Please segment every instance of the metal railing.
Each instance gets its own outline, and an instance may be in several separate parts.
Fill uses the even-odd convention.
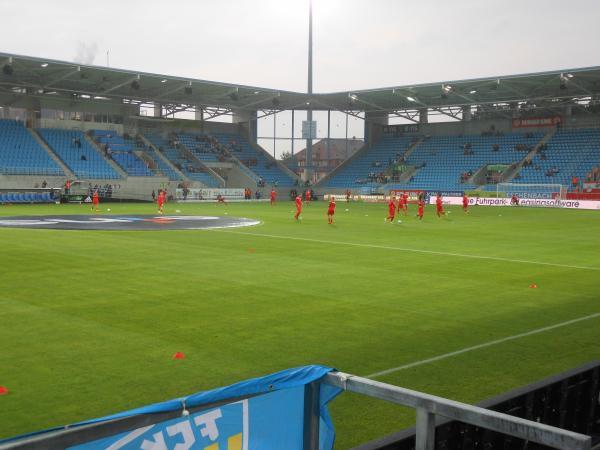
[[[435,450],[436,417],[441,417],[455,420],[561,450],[591,450],[592,437],[471,405],[341,372],[331,372],[320,380],[305,385],[304,400],[303,450],[319,450],[320,384],[325,383],[349,392],[357,393],[416,409],[416,441],[415,450]],[[123,432],[182,416],[181,408],[167,412],[152,414],[148,413],[114,419],[110,421],[93,423],[75,427],[66,427],[39,434],[34,434],[15,441],[0,444],[0,450],[38,450],[50,448],[63,448],[92,441]],[[191,413],[211,407],[236,401],[254,396],[249,395],[224,400],[214,404],[209,403],[190,408]]]
[[[416,443],[415,450],[433,450],[435,446],[435,428],[437,416],[452,419],[561,450],[591,450],[592,437],[498,412],[435,396],[340,372],[331,372],[322,381],[347,391],[365,395],[416,409]]]

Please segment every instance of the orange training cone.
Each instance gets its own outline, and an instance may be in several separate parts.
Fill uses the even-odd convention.
[[[533,283],[534,284],[530,284],[529,287],[530,288],[534,289],[538,288],[537,284]]]
[[[173,355],[173,359],[184,359],[185,357],[184,353],[182,352],[177,352]]]

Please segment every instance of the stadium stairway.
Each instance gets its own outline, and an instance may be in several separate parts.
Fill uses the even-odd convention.
[[[170,140],[157,133],[146,132],[145,136],[159,151],[165,157],[184,174],[186,179],[197,184],[201,187],[218,187],[218,181],[204,170],[203,166],[198,162],[196,158],[191,158],[186,150],[174,147],[170,144]]]
[[[127,174],[123,168],[113,160],[105,155],[100,146],[92,137],[86,133],[85,138],[86,140],[103,159],[106,163],[112,167],[122,178],[126,178]]]
[[[526,162],[531,162],[534,158],[537,153],[543,145],[549,142],[556,132],[556,128],[551,128],[534,147],[517,165],[510,173],[506,173],[501,181],[502,182],[511,182],[517,177],[518,179],[519,174],[523,167]]]
[[[208,176],[202,181],[209,187],[217,188],[220,187],[224,187],[226,184],[225,180],[214,170],[204,163],[209,160],[202,159],[193,151],[188,147],[189,140],[187,145],[181,138],[181,135],[177,135],[180,140],[180,147],[188,158],[196,162],[199,166],[203,168],[205,172]],[[215,157],[212,161],[216,161]]]
[[[523,183],[548,184],[558,184],[571,187],[571,177],[575,176],[582,177],[594,167],[600,159],[600,129],[581,129],[559,130],[548,140],[547,147],[543,153],[539,152],[532,158],[530,166],[522,168],[518,182]],[[559,171],[550,176],[546,175],[552,168]]]
[[[95,141],[102,145],[108,146],[111,150],[110,158],[115,162],[126,172],[128,176],[143,177],[151,177],[157,175],[147,167],[147,162],[139,158],[135,150],[139,150],[136,141],[126,136],[122,136],[113,131],[99,130],[93,130],[92,133]]]
[[[47,152],[50,157],[54,160],[57,165],[59,165],[68,179],[76,179],[75,175],[66,164],[63,163],[63,162],[47,143],[44,140],[35,129],[28,129],[28,130],[41,147]]]
[[[268,152],[263,148],[257,144],[251,141],[248,141],[253,149],[257,152],[268,158],[277,165],[278,169],[282,172],[288,177],[291,178],[292,183],[295,184],[296,181],[300,182],[300,177],[292,170],[279,160],[275,158]]]
[[[338,173],[343,171],[346,167],[348,165],[357,158],[361,157],[364,152],[368,151],[369,147],[364,143],[363,146],[357,150],[357,151],[326,175],[317,183],[316,183],[315,187],[323,187],[327,186],[328,181],[337,175]]]
[[[224,145],[237,160],[261,179],[267,184],[277,184],[278,187],[289,187],[294,186],[299,179],[296,174],[279,161],[278,161],[261,147],[249,141],[243,136],[239,134],[227,133],[213,133],[212,135],[220,144]],[[250,164],[250,161],[255,161],[255,164]]]
[[[162,172],[169,177],[172,181],[190,181],[185,175],[185,174],[176,167],[173,164],[166,156],[161,153],[156,145],[147,138],[143,133],[138,134],[140,139],[144,142],[150,155],[154,160]]]
[[[329,177],[323,179],[318,187],[343,188],[367,188],[377,186],[381,186],[381,184],[373,182],[356,182],[359,180],[367,179],[369,172],[377,172],[386,171],[388,160],[400,157],[408,152],[412,153],[418,146],[418,138],[413,136],[409,137],[398,137],[389,135],[385,135],[375,142],[369,147],[365,147],[357,152],[337,169],[332,172]],[[382,165],[376,166],[378,161]]]

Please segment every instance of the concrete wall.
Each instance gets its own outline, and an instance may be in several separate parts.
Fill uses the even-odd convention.
[[[166,188],[170,192],[174,192],[177,186],[178,182],[173,181],[169,182],[168,178],[160,177],[129,177],[125,179],[110,180],[98,179],[83,180],[79,183],[73,184],[71,193],[78,194],[87,192],[88,184],[102,186],[107,184],[114,185],[113,198],[126,198],[142,200],[151,200],[151,194],[152,190],[156,191],[161,188]],[[0,188],[6,189],[17,188],[33,188],[37,182],[40,186],[42,181],[46,180],[49,187],[63,188],[66,177],[23,176],[9,175],[0,175]]]
[[[39,126],[42,128],[55,128],[79,130],[84,132],[88,130],[108,130],[120,134],[124,134],[124,126],[120,124],[86,122],[71,120],[43,119],[39,120]]]

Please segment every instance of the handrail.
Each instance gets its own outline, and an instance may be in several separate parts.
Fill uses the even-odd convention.
[[[362,394],[401,405],[417,409],[416,438],[416,450],[433,450],[435,443],[435,419],[437,415],[502,433],[562,450],[591,450],[591,437],[581,434],[498,412],[424,393],[340,372],[333,372],[325,375],[324,382],[347,391]]]

